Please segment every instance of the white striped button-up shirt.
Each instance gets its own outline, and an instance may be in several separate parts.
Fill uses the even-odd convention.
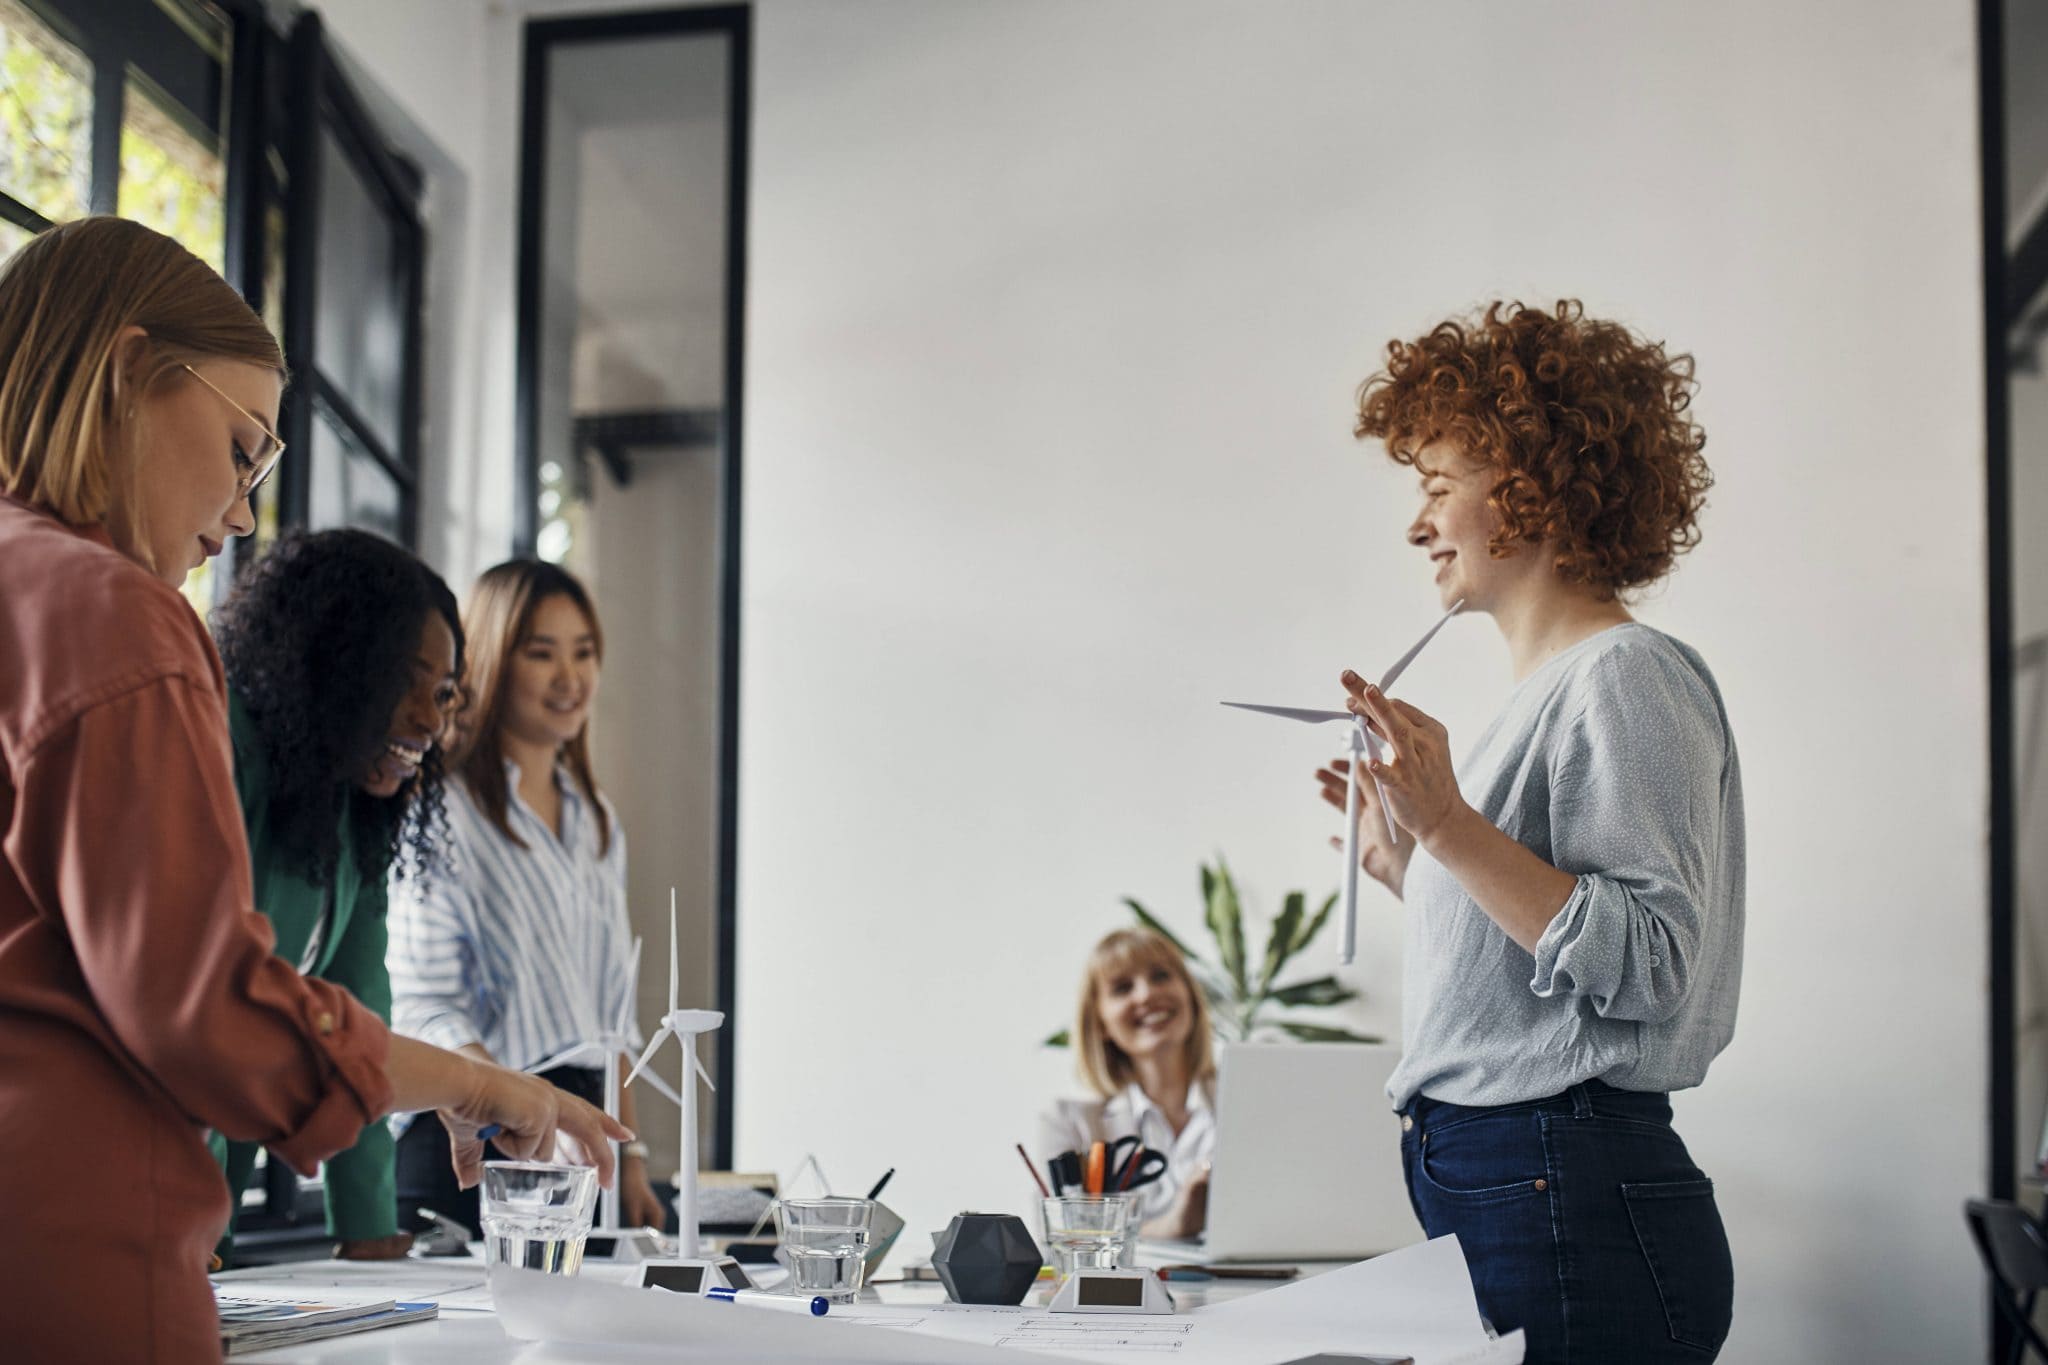
[[[565,769],[554,775],[563,800],[560,838],[518,797],[519,769],[507,760],[508,822],[528,847],[522,849],[504,837],[458,779],[445,787],[451,842],[447,866],[426,878],[410,877],[389,884],[389,944],[386,957],[393,989],[392,1028],[400,1033],[449,1049],[479,1042],[503,1065],[521,1070],[610,1031],[625,1010],[630,1038],[641,1041],[628,1004],[631,932],[625,906],[626,840],[609,802],[598,796],[611,820],[611,846],[602,854],[596,813]]]

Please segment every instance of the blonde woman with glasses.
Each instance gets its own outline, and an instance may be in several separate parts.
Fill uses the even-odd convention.
[[[0,766],[0,1199],[22,1233],[0,1241],[0,1337],[10,1357],[44,1361],[218,1360],[221,1348],[206,1266],[229,1209],[205,1133],[261,1143],[303,1173],[352,1143],[367,1122],[395,1109],[441,1109],[466,1180],[479,1177],[484,1125],[502,1125],[496,1145],[515,1156],[547,1155],[561,1131],[610,1172],[605,1137],[628,1135],[596,1111],[544,1083],[392,1035],[373,1013],[336,985],[302,977],[272,951],[272,931],[252,905],[250,858],[232,774],[222,664],[177,588],[189,570],[253,527],[250,496],[283,451],[274,431],[285,371],[275,339],[222,279],[173,240],[121,219],[93,218],[47,230],[0,267]]]

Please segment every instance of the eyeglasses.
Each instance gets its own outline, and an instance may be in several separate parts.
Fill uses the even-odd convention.
[[[217,395],[263,433],[264,441],[253,455],[243,452],[238,441],[235,452],[238,463],[247,462],[247,469],[237,468],[237,501],[251,497],[273,472],[285,448],[285,442],[259,418],[188,364],[182,364],[183,368],[194,378]]]

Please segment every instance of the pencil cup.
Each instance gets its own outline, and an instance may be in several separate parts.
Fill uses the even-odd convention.
[[[872,1200],[831,1196],[831,1198],[777,1201],[775,1211],[778,1233],[791,1270],[787,1292],[800,1296],[822,1296],[835,1301],[849,1301],[861,1288],[874,1208]]]
[[[486,1162],[484,1169],[481,1208],[487,1264],[512,1266],[571,1276],[580,1270],[597,1184],[594,1167],[527,1162]]]
[[[1043,1199],[1042,1205],[1047,1244],[1052,1253],[1055,1266],[1063,1280],[1078,1270],[1118,1270],[1126,1251],[1125,1234],[1130,1225],[1133,1196],[1126,1194],[1060,1196]]]

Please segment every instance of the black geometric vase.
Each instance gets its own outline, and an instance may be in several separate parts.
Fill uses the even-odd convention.
[[[952,1300],[962,1304],[1019,1305],[1036,1280],[1043,1258],[1021,1218],[1010,1214],[963,1213],[956,1215],[938,1241],[931,1262]]]

